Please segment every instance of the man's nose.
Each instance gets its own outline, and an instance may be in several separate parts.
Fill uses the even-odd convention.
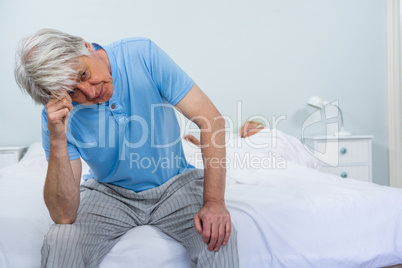
[[[89,100],[91,100],[95,98],[96,96],[96,89],[95,85],[92,84],[88,82],[82,82],[78,84],[77,87],[86,97]]]

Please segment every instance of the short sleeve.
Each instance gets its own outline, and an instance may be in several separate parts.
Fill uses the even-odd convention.
[[[160,48],[156,44],[151,41],[150,44],[150,70],[152,78],[156,85],[162,97],[166,99],[170,103],[175,106],[188,92],[194,84],[194,82],[173,60]]]
[[[48,127],[47,120],[47,116],[46,109],[45,107],[42,111],[41,121],[42,137],[42,146],[45,152],[47,161],[49,160],[50,143]],[[74,145],[69,142],[67,142],[68,151],[69,155],[69,159],[72,160],[76,159],[80,157],[80,155],[77,149]]]

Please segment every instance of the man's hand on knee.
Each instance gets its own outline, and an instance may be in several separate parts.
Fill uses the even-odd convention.
[[[211,252],[213,250],[218,251],[222,245],[227,245],[231,231],[231,222],[230,215],[224,204],[219,202],[214,202],[206,202],[199,212],[194,216],[194,223],[196,231],[200,234],[204,242],[208,244],[208,248]]]

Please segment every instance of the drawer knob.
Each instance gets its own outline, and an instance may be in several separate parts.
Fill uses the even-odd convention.
[[[346,147],[342,147],[340,150],[341,155],[342,154],[346,154],[347,150],[347,148]]]
[[[347,172],[343,172],[339,175],[343,178],[347,178],[348,175]]]

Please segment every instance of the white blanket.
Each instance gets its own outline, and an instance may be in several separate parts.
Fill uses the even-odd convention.
[[[402,190],[351,179],[342,179],[329,174],[322,173],[307,166],[315,166],[314,159],[307,160],[307,155],[301,156],[302,152],[289,157],[279,146],[271,149],[257,149],[244,145],[226,149],[230,158],[245,156],[254,157],[265,157],[269,151],[285,159],[285,168],[279,165],[268,168],[228,165],[226,196],[226,203],[238,233],[238,244],[241,267],[327,267],[383,267],[402,263]],[[43,237],[52,223],[43,201],[42,192],[47,165],[40,144],[33,144],[22,161],[17,165],[0,170],[0,267],[40,267],[40,250]],[[155,228],[148,226],[142,226],[129,231],[116,245],[101,263],[100,268],[121,267],[189,267],[185,248]],[[189,160],[200,167],[201,163],[196,161],[199,150],[184,142],[185,151]],[[266,139],[268,134],[261,133],[255,140]],[[293,147],[292,155],[299,150]]]

